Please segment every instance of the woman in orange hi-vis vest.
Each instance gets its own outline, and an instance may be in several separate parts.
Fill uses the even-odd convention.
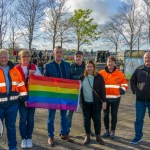
[[[121,71],[116,68],[116,60],[114,56],[109,56],[107,60],[107,65],[105,69],[100,71],[99,73],[103,76],[105,83],[106,93],[107,107],[105,111],[104,109],[104,123],[106,131],[103,135],[103,138],[111,137],[109,138],[113,139],[115,138],[115,131],[117,123],[117,118],[118,110],[120,102],[121,95],[125,94],[126,90],[127,90],[128,86],[126,79],[124,75]],[[111,110],[111,128],[109,128],[109,116]]]
[[[7,131],[8,145],[8,150],[17,150],[16,131],[16,120],[18,109],[19,101],[22,100],[26,99],[27,95],[27,93],[25,85],[19,72],[9,60],[9,55],[8,51],[4,49],[0,49],[0,118],[3,122],[3,119],[5,119],[5,123]]]

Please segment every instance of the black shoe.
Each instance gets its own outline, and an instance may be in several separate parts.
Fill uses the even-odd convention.
[[[115,139],[115,132],[113,131],[110,132],[110,137],[111,139]]]
[[[96,141],[101,145],[105,145],[104,141],[103,140],[100,136],[101,135],[96,135]]]
[[[91,130],[90,135],[91,136],[95,136],[95,135]]]
[[[73,143],[75,141],[68,137],[70,136],[67,135],[62,135],[60,136],[61,138],[62,139],[68,142]]]
[[[109,131],[106,131],[102,136],[103,138],[107,138],[111,136],[110,135]]]
[[[85,138],[85,139],[83,143],[85,145],[89,144],[90,140],[90,135],[86,135]]]

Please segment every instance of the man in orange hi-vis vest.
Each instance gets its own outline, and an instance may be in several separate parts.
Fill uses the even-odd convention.
[[[111,137],[109,138],[113,139],[115,138],[115,131],[117,123],[117,118],[118,110],[120,102],[121,95],[125,94],[126,90],[128,89],[128,85],[126,79],[124,75],[121,71],[116,68],[116,60],[114,56],[109,56],[107,60],[107,65],[105,69],[100,71],[99,73],[103,76],[105,83],[106,93],[107,107],[105,111],[104,109],[104,123],[106,131],[103,135],[103,138]],[[109,128],[109,117],[110,107],[111,109],[111,128]]]
[[[9,55],[8,51],[4,49],[0,49],[0,118],[3,122],[3,119],[5,119],[5,123],[7,131],[8,145],[8,150],[17,150],[16,131],[16,120],[18,109],[19,101],[17,100],[22,100],[26,99],[27,93],[27,91],[25,85],[19,72],[9,60]]]

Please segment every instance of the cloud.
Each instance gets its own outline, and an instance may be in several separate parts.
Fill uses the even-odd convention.
[[[109,5],[107,1],[105,0],[91,0],[93,1],[89,0],[68,0],[68,1],[66,5],[66,6],[70,8],[70,12],[72,12],[76,9],[89,9],[93,10],[93,16],[92,16],[95,20],[95,22],[99,24],[103,24],[107,21],[109,14]]]
[[[70,8],[69,13],[69,15],[72,14],[75,9],[89,9],[93,10],[92,16],[94,19],[94,21],[100,25],[104,25],[108,19],[111,14],[110,13],[110,9],[113,10],[115,9],[114,4],[113,6],[110,4],[114,3],[116,5],[117,2],[121,0],[68,0],[66,6]],[[33,43],[32,47],[39,49],[52,49],[52,41],[50,41],[45,35],[44,37],[44,33],[42,33],[41,38],[33,41]],[[88,50],[93,49],[104,49],[103,46],[105,44],[100,41],[95,41],[97,42],[93,42],[93,45],[88,45],[90,46],[84,45],[80,48],[82,49],[87,48]],[[70,49],[75,48],[75,50],[77,46],[76,43],[63,43],[63,47],[65,48],[69,48]],[[18,40],[17,43],[21,46],[19,47],[24,47],[28,48],[28,44],[26,43],[24,39],[20,39],[22,40]],[[42,27],[41,29],[41,26],[39,30],[41,34]],[[43,37],[45,38],[42,38]]]

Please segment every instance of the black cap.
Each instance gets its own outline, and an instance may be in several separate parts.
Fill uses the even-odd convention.
[[[79,51],[77,51],[77,53],[76,51],[74,55],[83,55],[83,52]]]

